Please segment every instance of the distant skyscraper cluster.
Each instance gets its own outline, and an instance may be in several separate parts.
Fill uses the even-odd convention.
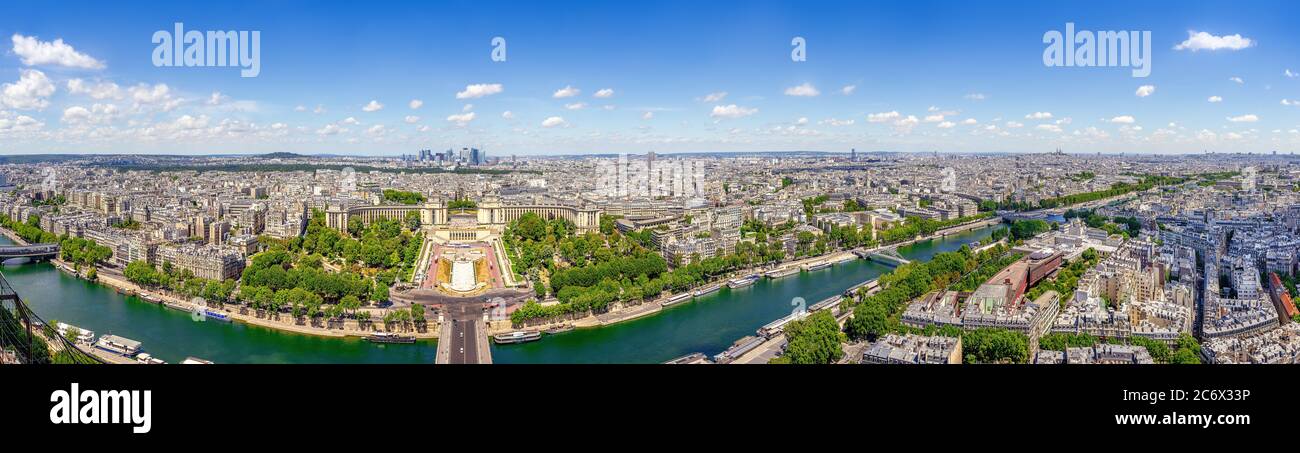
[[[458,150],[450,148],[442,152],[436,152],[430,149],[424,149],[419,151],[417,155],[403,155],[403,160],[446,165],[453,164],[478,166],[488,164],[486,152],[477,148],[469,147],[463,147]]]

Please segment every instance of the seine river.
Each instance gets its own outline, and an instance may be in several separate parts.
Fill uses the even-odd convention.
[[[146,352],[174,364],[191,355],[221,363],[435,363],[436,341],[422,341],[412,345],[375,345],[359,339],[328,338],[290,333],[235,322],[193,321],[189,314],[120,294],[108,287],[68,276],[47,263],[4,265],[4,276],[35,312],[48,321],[60,321],[93,331],[98,335],[110,333],[141,341]],[[546,337],[536,342],[492,347],[493,363],[658,363],[696,351],[712,355],[727,349],[735,340],[754,333],[756,329],[791,312],[793,299],[801,296],[808,306],[891,269],[886,266],[865,260],[854,260],[814,272],[804,272],[777,280],[764,279],[747,288],[734,290],[725,287],[713,294],[669,308],[657,314],[601,328],[581,329]],[[987,227],[900,248],[899,253],[907,259],[924,261],[935,255],[990,236],[992,229]],[[0,244],[12,244],[0,235]]]

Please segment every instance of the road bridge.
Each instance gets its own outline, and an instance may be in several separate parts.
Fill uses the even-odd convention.
[[[22,245],[6,246],[0,246],[0,260],[19,258],[28,258],[34,260],[45,260],[57,257],[60,249],[59,244],[53,243],[47,243],[45,244]]]

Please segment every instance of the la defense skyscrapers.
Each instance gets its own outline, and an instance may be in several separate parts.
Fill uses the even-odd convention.
[[[425,149],[419,150],[418,154],[414,156],[408,155],[403,155],[404,160],[409,161],[428,162],[432,163],[445,164],[480,165],[486,165],[488,161],[486,152],[478,148],[472,147],[463,147],[458,150],[454,148],[449,148],[442,152],[436,152],[431,149]]]

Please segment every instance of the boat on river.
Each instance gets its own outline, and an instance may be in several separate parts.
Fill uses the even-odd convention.
[[[666,307],[674,305],[691,299],[693,296],[691,292],[684,292],[675,295],[669,298],[662,303],[661,306]]]
[[[521,343],[535,341],[541,338],[541,333],[536,331],[514,331],[516,332],[501,333],[493,336],[493,341],[498,344],[506,344]]]
[[[410,344],[415,342],[416,340],[414,336],[402,335],[390,332],[375,332],[364,338],[368,341],[374,343]]]
[[[757,275],[751,275],[744,277],[730,280],[727,284],[729,288],[736,289],[749,286],[753,284],[761,278]]]

